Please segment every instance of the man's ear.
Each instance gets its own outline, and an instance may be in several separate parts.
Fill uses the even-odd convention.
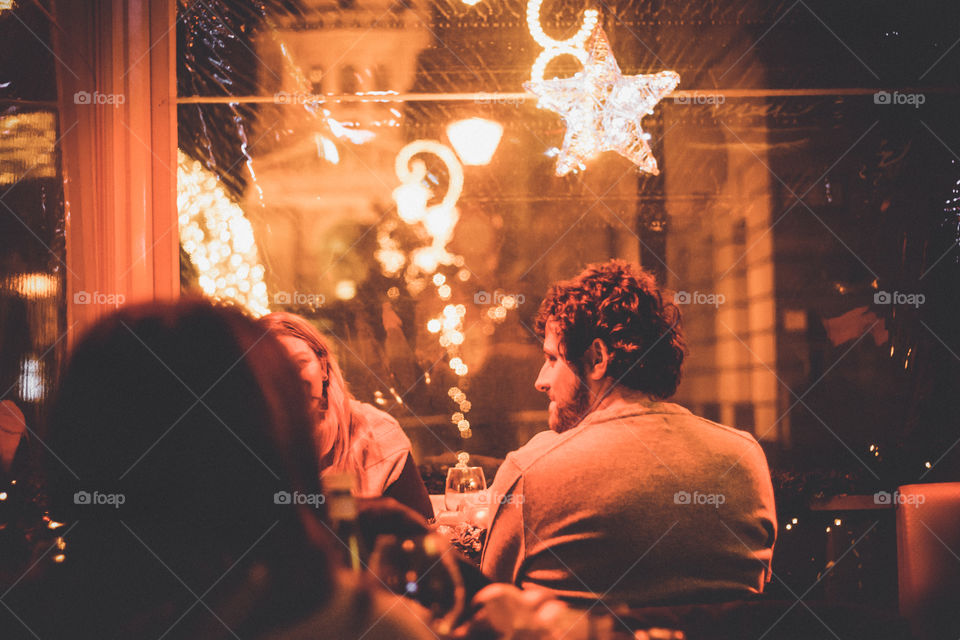
[[[603,341],[596,337],[585,353],[585,370],[588,378],[596,381],[600,381],[607,376],[607,371],[611,357],[609,350]]]

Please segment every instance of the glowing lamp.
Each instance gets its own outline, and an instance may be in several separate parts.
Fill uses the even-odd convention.
[[[431,207],[422,215],[423,223],[428,233],[435,239],[439,239],[441,241],[435,244],[446,244],[452,236],[459,218],[457,210],[440,205]]]
[[[6,285],[21,296],[29,299],[50,297],[56,294],[58,287],[58,280],[53,276],[43,273],[26,273],[19,274],[7,280]]]
[[[20,391],[20,398],[27,402],[37,402],[44,398],[46,391],[41,369],[42,365],[40,361],[34,358],[26,358],[21,363],[20,377],[19,381]]]
[[[393,197],[397,204],[398,212],[399,216],[406,222],[410,224],[420,221],[426,213],[426,206],[431,194],[429,190],[421,184],[414,182],[408,182],[393,190]]]
[[[334,142],[328,138],[316,133],[315,138],[318,149],[318,155],[333,164],[339,164],[340,158],[337,148]]]
[[[470,118],[451,123],[447,128],[447,134],[452,144],[463,164],[477,166],[488,164],[497,148],[503,133],[503,126],[497,122],[480,118]]]
[[[353,299],[357,294],[356,283],[352,280],[340,280],[335,287],[335,294],[338,299],[345,300]]]

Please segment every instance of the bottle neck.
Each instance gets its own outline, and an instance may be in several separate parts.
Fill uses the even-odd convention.
[[[355,521],[357,518],[357,508],[355,500],[351,492],[336,492],[327,497],[327,504],[329,517],[334,524],[343,521]]]
[[[354,485],[354,477],[350,474],[333,474],[324,481],[327,507],[333,530],[339,541],[343,556],[349,568],[356,572],[362,571],[362,556],[361,545],[357,520],[358,512],[356,502],[352,492]]]

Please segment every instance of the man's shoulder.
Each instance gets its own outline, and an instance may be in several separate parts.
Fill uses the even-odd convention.
[[[750,432],[730,426],[726,425],[698,416],[691,414],[702,425],[718,438],[730,439],[735,442],[752,447],[760,447],[759,442]]]
[[[507,455],[506,461],[510,462],[519,474],[526,474],[535,469],[548,469],[570,455],[578,457],[588,456],[588,449],[594,449],[598,444],[593,436],[593,431],[585,419],[581,424],[562,433],[558,433],[549,429],[538,433],[534,436],[523,446]],[[601,442],[600,445],[605,447],[606,443]]]
[[[750,432],[727,425],[687,412],[688,419],[692,428],[688,441],[691,445],[689,450],[699,452],[697,455],[732,461],[732,468],[749,469],[769,475],[766,456],[760,443]]]
[[[640,427],[646,424],[652,425],[661,422],[676,425],[684,424],[696,429],[697,437],[703,440],[705,444],[726,442],[736,447],[750,447],[759,446],[757,441],[749,432],[719,423],[695,414],[681,405],[663,400],[649,403],[629,403],[607,412],[601,411],[584,419],[584,425],[633,425]]]
[[[560,442],[560,434],[548,429],[540,432],[535,435],[525,444],[507,455],[505,463],[509,463],[513,466],[521,473],[525,471],[534,463],[557,446]]]
[[[697,443],[697,449],[707,455],[725,451],[736,457],[750,451],[762,451],[758,442],[749,432],[706,419],[691,412],[679,404],[664,402],[623,405],[611,411],[599,411],[589,415],[576,427],[563,433],[546,430],[537,434],[521,447],[507,455],[505,466],[512,468],[517,475],[526,474],[537,468],[549,468],[555,463],[570,464],[570,456],[587,459],[590,453],[602,449],[614,450],[621,444],[631,445],[646,440],[635,435],[628,437],[622,432],[623,428],[643,430],[667,423],[672,428],[684,426],[687,433],[686,439]]]

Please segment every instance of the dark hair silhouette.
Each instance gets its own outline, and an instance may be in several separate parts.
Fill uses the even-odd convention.
[[[549,290],[539,309],[536,324],[538,335],[543,338],[547,321],[556,321],[559,325],[561,353],[567,361],[580,367],[582,356],[595,339],[600,339],[612,355],[607,375],[627,387],[661,399],[672,396],[679,384],[685,349],[678,307],[664,300],[653,276],[638,266],[619,259],[600,264],[591,264],[575,278],[555,283]]]
[[[323,523],[323,505],[284,497],[320,494],[312,426],[300,378],[281,345],[268,332],[238,310],[198,301],[129,307],[101,321],[81,340],[71,357],[54,404],[49,427],[51,494],[56,516],[67,521],[65,559],[50,583],[63,592],[56,599],[58,632],[83,624],[84,632],[104,637],[157,637],[172,628],[170,637],[217,637],[256,632],[307,613],[327,596],[332,581]]]

